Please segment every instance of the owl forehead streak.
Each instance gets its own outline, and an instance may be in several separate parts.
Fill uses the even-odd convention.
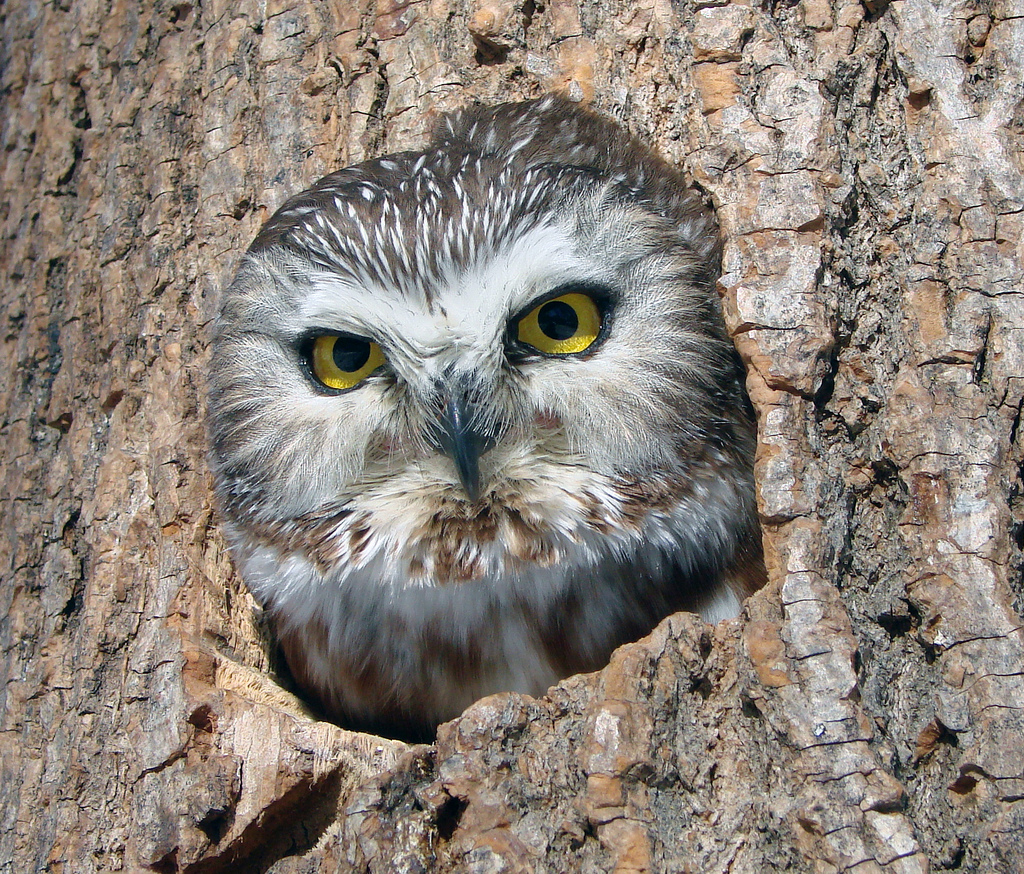
[[[457,267],[464,267],[546,220],[554,204],[564,199],[572,179],[580,176],[576,168],[516,167],[464,153],[460,155],[431,151],[393,156],[339,172],[323,179],[307,198],[285,207],[275,219],[270,239],[298,248],[322,269],[348,274],[361,282],[372,277],[403,294],[427,294]]]

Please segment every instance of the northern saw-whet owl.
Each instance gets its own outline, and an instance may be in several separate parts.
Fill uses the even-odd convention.
[[[286,202],[261,230],[224,295],[213,338],[208,414],[216,488],[234,555],[247,585],[269,611],[293,676],[330,717],[350,726],[420,737],[479,698],[499,690],[540,694],[562,677],[603,666],[616,646],[643,636],[672,611],[693,610],[712,621],[734,614],[763,576],[752,476],[754,425],[714,290],[720,248],[713,216],[675,170],[611,121],[552,96],[529,102],[464,110],[443,120],[426,149],[385,156],[333,173]]]

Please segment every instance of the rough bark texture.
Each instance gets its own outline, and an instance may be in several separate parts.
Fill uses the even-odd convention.
[[[298,0],[130,3],[9,1],[0,9],[3,112],[0,224],[3,309],[0,681],[0,872],[31,871],[836,871],[1024,871],[1024,646],[1021,579],[1024,358],[1024,7],[1019,0],[804,0],[759,6],[697,0],[598,0],[311,3]],[[594,102],[681,164],[717,203],[726,242],[722,295],[760,420],[759,494],[771,580],[740,619],[711,628],[688,616],[671,617],[648,639],[620,650],[603,673],[569,679],[542,700],[496,695],[441,729],[435,746],[410,748],[313,721],[275,680],[273,648],[226,555],[212,515],[201,420],[206,329],[220,288],[262,222],[287,195],[342,164],[416,144],[437,110],[555,90]]]

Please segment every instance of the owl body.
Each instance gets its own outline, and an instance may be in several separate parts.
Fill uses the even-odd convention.
[[[609,121],[553,97],[537,101],[466,111],[445,120],[427,149],[379,158],[332,174],[285,204],[261,231],[224,296],[213,343],[209,405],[212,466],[229,539],[245,581],[270,612],[294,677],[335,720],[394,733],[424,733],[483,695],[506,689],[538,694],[567,674],[601,667],[614,647],[647,633],[664,615],[685,608],[713,619],[733,614],[762,576],[751,472],[754,430],[712,286],[717,266],[717,235],[712,216],[672,169]]]

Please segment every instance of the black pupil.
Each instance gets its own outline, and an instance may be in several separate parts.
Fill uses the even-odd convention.
[[[369,358],[371,349],[369,341],[361,339],[348,337],[337,337],[333,349],[333,361],[340,371],[351,373],[357,371],[365,365]]]
[[[551,339],[559,341],[566,340],[574,336],[578,329],[579,321],[577,314],[573,307],[563,301],[554,300],[543,305],[538,313],[538,324],[542,332]]]

